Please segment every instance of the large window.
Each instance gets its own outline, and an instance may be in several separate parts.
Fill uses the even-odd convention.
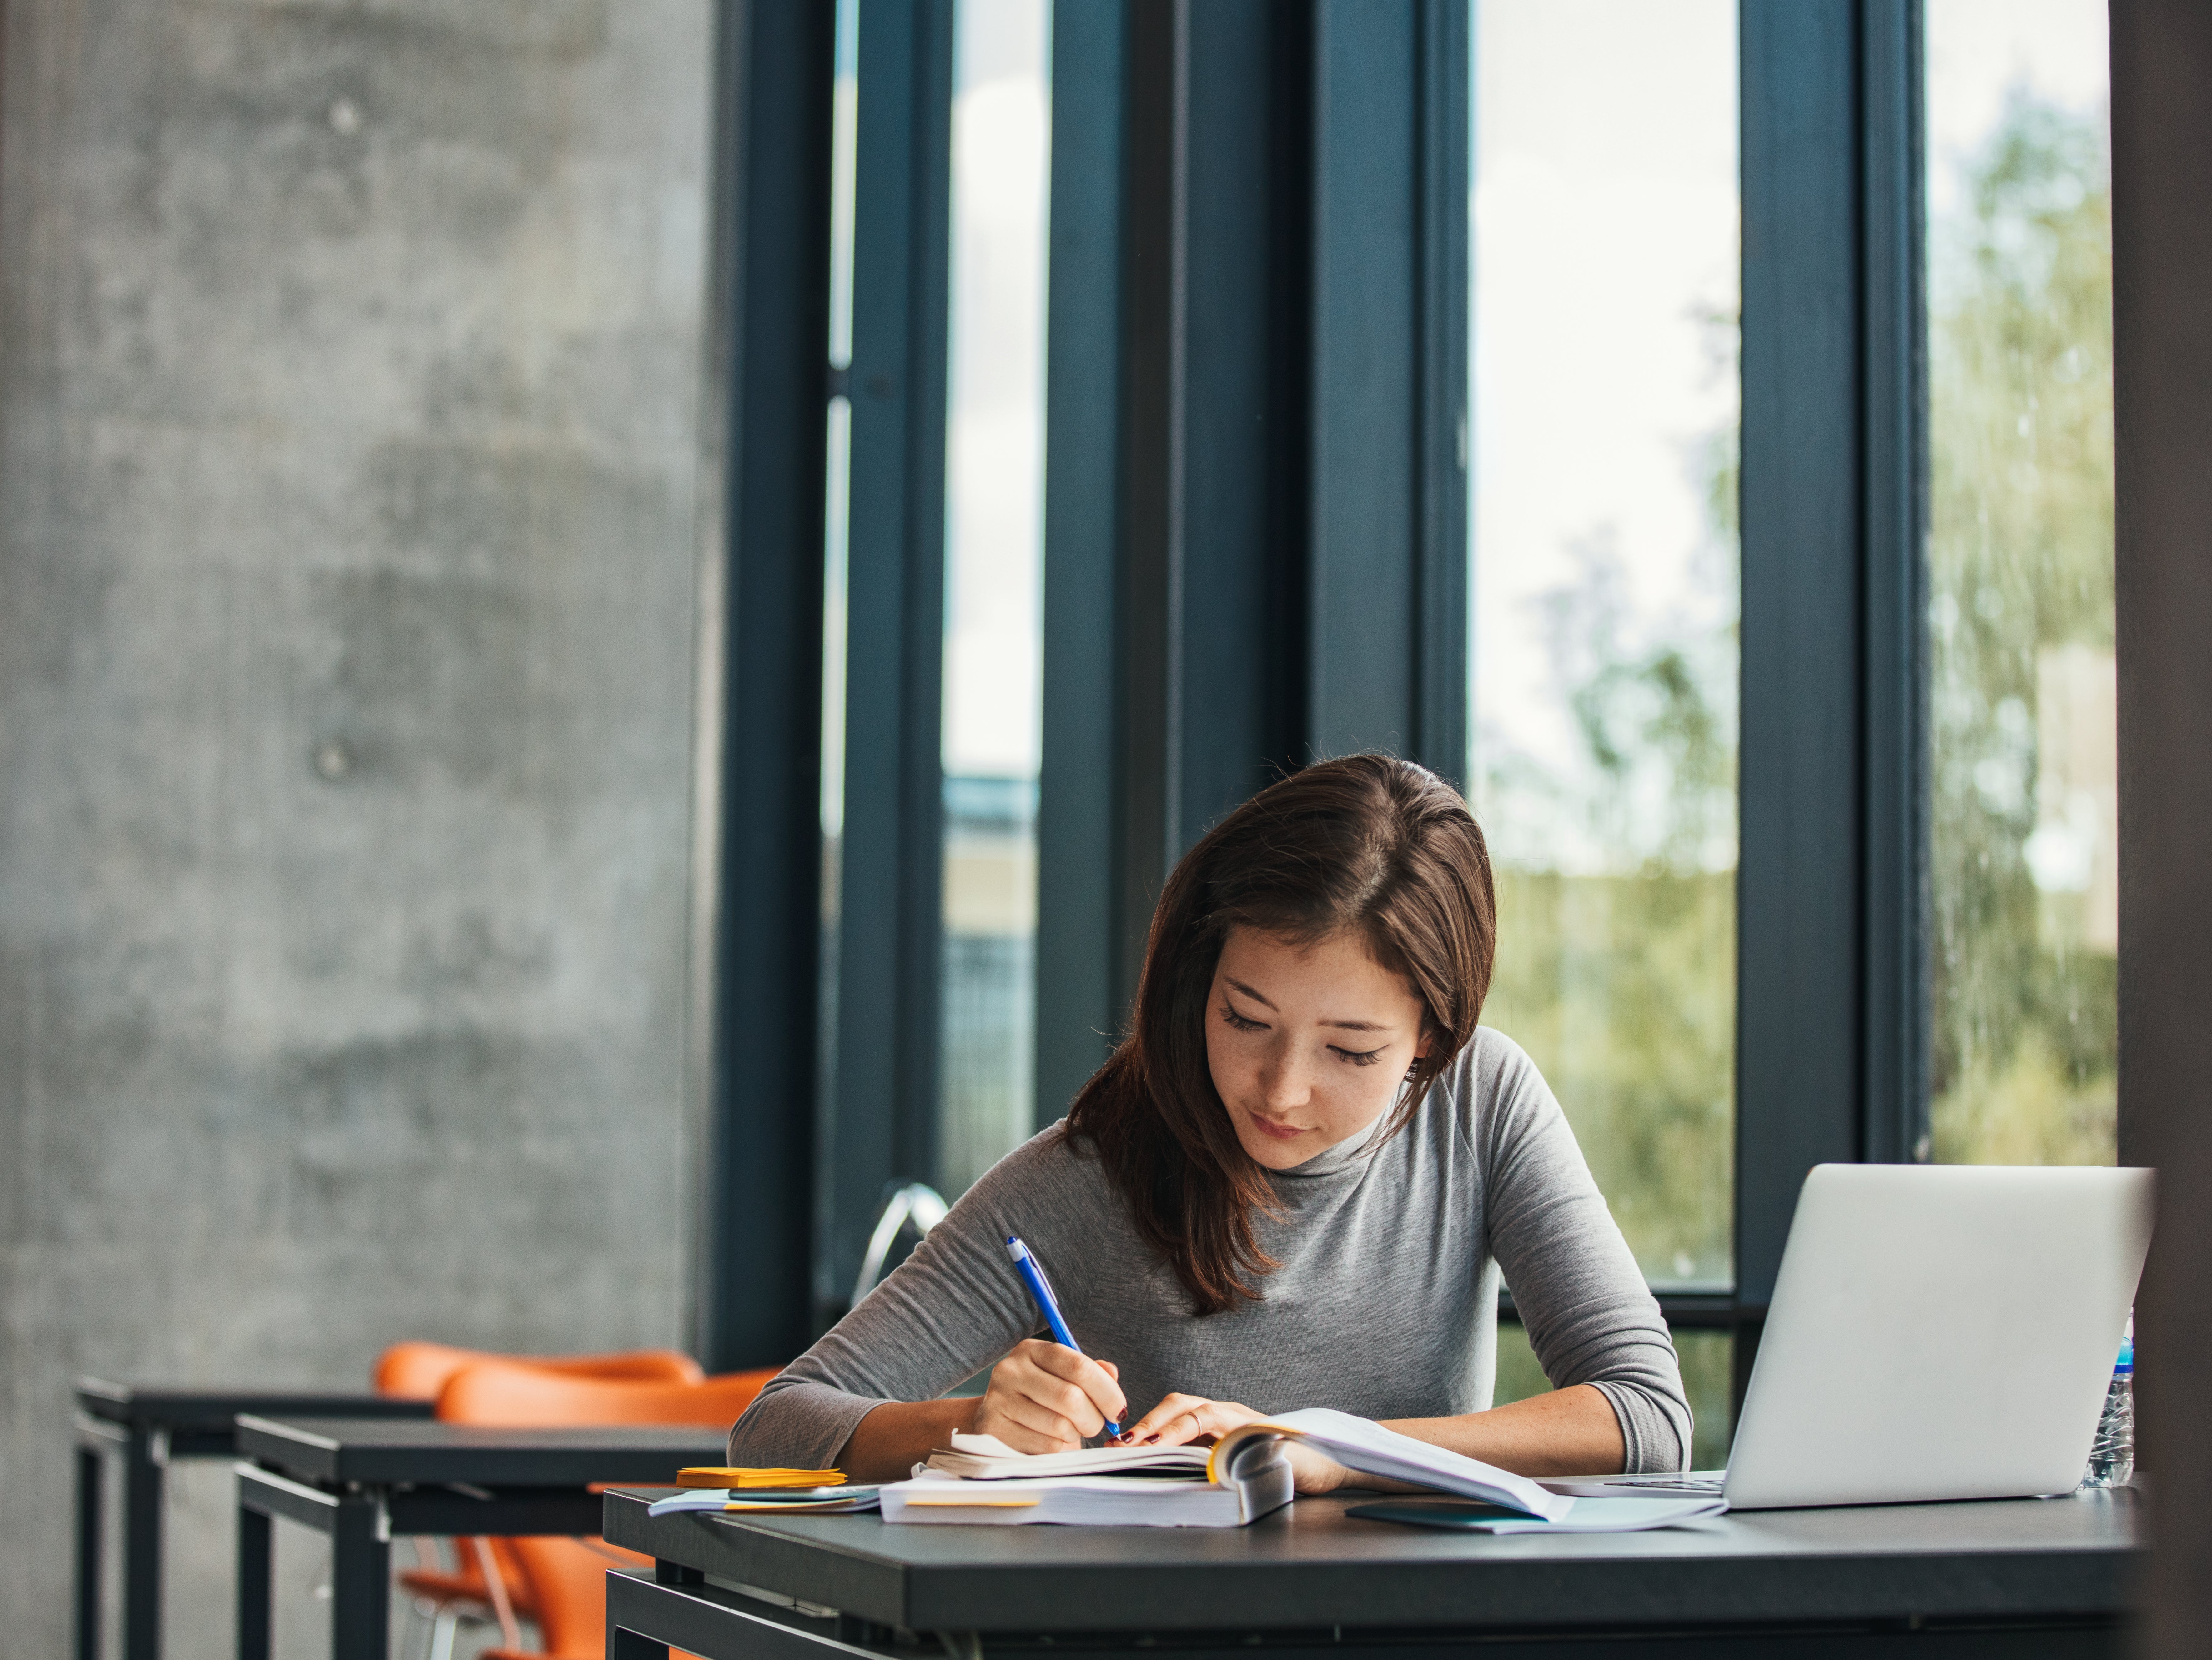
[[[1725,1289],[1730,1282],[1735,987],[1735,754],[1738,586],[1734,526],[1739,243],[1735,21],[1733,0],[1480,0],[1474,41],[1472,797],[1495,859],[1499,903],[1498,967],[1485,1020],[1525,1046],[1547,1076],[1648,1278],[1660,1286]],[[1721,1334],[1678,1334],[1700,1420],[1700,1462],[1725,1455],[1728,1340]],[[1541,1383],[1510,1350],[1501,1371],[1501,1400]]]
[[[1948,1162],[2108,1163],[2115,1157],[2117,896],[2110,206],[2107,177],[2106,9],[2100,0],[1928,0],[1926,100],[1931,510],[1929,541],[1933,931],[1932,1156]]]
[[[841,0],[835,107],[790,113],[835,225],[828,423],[811,375],[748,374],[738,633],[732,729],[777,744],[786,791],[809,781],[817,695],[825,910],[819,1067],[787,1079],[720,1058],[732,1149],[767,1125],[813,1156],[816,1183],[731,1181],[777,1247],[811,1227],[817,1316],[848,1296],[881,1195],[921,1178],[954,1196],[1080,1082],[1122,1016],[1145,911],[1175,854],[1283,759],[1349,743],[1392,742],[1464,777],[1495,854],[1501,950],[1486,1019],[1529,1050],[1554,1087],[1638,1263],[1674,1320],[1709,1464],[1725,1445],[1729,1369],[1749,1357],[1806,1168],[1857,1157],[2069,1160],[2112,1156],[2115,917],[2109,279],[2102,21],[2096,0],[1925,0],[1918,8],[1751,7],[1729,0],[1474,0],[1467,8],[1332,8],[1322,67],[1309,21],[1267,7],[1206,11],[1206,29],[1152,28],[1169,14],[1007,0],[915,8]],[[792,804],[739,795],[728,892],[749,900],[804,891],[817,842]],[[793,465],[783,404],[823,443],[828,489],[821,664],[782,525],[814,522],[814,469]],[[811,918],[735,907],[729,982],[757,1002]],[[821,277],[775,265],[765,235],[745,301],[751,347],[819,306]],[[824,72],[830,42],[799,30],[757,73]],[[1050,583],[1043,580],[1047,380],[1053,385]]]
[[[952,115],[950,358],[943,727],[945,792],[941,1113],[937,1183],[952,1197],[1030,1132],[1032,1121],[1036,862],[1036,816],[1039,755],[1045,263],[1048,130],[1049,0],[962,0],[957,13]]]

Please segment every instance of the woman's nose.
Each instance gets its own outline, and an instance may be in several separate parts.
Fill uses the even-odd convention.
[[[1273,1053],[1263,1065],[1261,1080],[1264,1101],[1271,1107],[1285,1109],[1303,1105],[1310,1096],[1310,1076],[1300,1056],[1287,1049]]]

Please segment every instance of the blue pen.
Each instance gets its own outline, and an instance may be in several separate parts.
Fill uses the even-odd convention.
[[[1006,1243],[1009,1253],[1045,1318],[1056,1342],[1079,1354],[1082,1352],[1065,1321],[1042,1268],[1024,1242],[1018,1236],[1007,1236]],[[1103,1427],[1108,1437],[1118,1438],[1121,1432],[1118,1420],[1109,1419]]]

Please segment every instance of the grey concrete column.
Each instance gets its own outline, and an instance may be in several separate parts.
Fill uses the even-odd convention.
[[[699,491],[712,16],[710,0],[335,0],[318,4],[26,0],[9,7],[0,133],[0,1622],[10,1655],[59,1656],[68,1625],[69,1375],[361,1384],[381,1346],[408,1335],[539,1350],[676,1341],[684,1335],[690,1148],[683,1067]],[[170,1526],[171,1656],[189,1660],[228,1648],[228,1517],[191,1480]],[[279,1545],[276,1644],[290,1652],[322,1614]]]

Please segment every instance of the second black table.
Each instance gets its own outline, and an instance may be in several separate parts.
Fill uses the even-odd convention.
[[[432,1401],[328,1389],[189,1387],[127,1383],[82,1376],[75,1385],[77,1456],[75,1609],[77,1660],[100,1660],[104,1465],[111,1455],[123,1465],[122,1637],[124,1660],[160,1660],[165,1472],[173,1460],[235,1456],[234,1419],[240,1412],[270,1416],[430,1417]]]
[[[239,1421],[238,1651],[240,1660],[268,1660],[270,1638],[271,1519],[282,1516],[331,1535],[332,1660],[387,1660],[391,1540],[394,1535],[598,1535],[603,1509],[592,1484],[670,1482],[682,1466],[720,1462],[725,1456],[723,1427],[641,1426],[586,1428],[503,1429],[443,1423],[377,1420],[280,1420],[242,1415]]]

